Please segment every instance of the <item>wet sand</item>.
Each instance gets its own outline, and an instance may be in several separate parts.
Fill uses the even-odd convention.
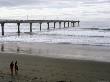
[[[40,52],[38,54],[37,52],[35,57],[35,55],[31,55],[24,53],[20,53],[16,52],[12,53],[6,53],[8,52],[8,48],[5,48],[5,51],[0,53],[0,82],[110,82],[110,63],[104,62],[99,62],[83,60],[67,59],[62,59],[43,57],[43,55],[41,56],[36,56],[40,54],[44,54]],[[11,77],[9,67],[9,65],[12,60],[15,61],[17,60],[18,61],[19,69],[18,75],[16,76]],[[80,48],[78,47],[77,47],[76,50]],[[52,48],[51,46],[50,50]],[[19,51],[19,50],[20,49],[16,50]],[[54,49],[53,51],[55,52]],[[47,45],[46,47],[48,47]]]
[[[66,59],[75,59],[88,60],[97,61],[106,62],[110,62],[110,47],[98,46],[82,45],[76,45],[65,43],[54,44],[48,43],[34,43],[18,42],[8,42],[4,43],[1,43],[0,46],[0,52],[5,53],[16,53],[29,55],[40,56],[54,58],[63,59],[61,58]]]
[[[19,55],[12,54],[8,54],[4,53],[6,54],[0,54],[0,82],[10,82],[8,81],[19,82],[52,82],[62,81],[71,82],[99,82],[103,81],[108,82],[110,81],[110,63],[95,62],[89,61],[78,60],[74,60],[56,59],[48,58],[35,56]],[[19,72],[17,76],[13,75],[15,76],[11,77],[9,69],[9,65],[12,60],[16,61],[17,59],[19,67]]]

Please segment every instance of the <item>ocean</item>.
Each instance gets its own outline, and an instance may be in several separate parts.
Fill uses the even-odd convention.
[[[39,24],[35,23],[33,25],[33,32],[31,35],[29,32],[29,24],[21,24],[20,29],[21,29],[21,33],[20,36],[18,36],[17,31],[17,25],[15,24],[5,24],[5,36],[1,36],[0,34],[0,42],[37,42],[50,43],[54,43],[71,44],[85,45],[100,46],[106,46],[110,47],[110,23],[108,21],[104,22],[100,21],[100,22],[93,21],[95,22],[89,21],[90,22],[82,21],[81,20],[80,25],[78,28],[77,23],[75,27],[64,28],[64,26],[62,22],[62,27],[63,28],[59,29],[59,24],[56,24],[56,28],[54,31],[53,26],[53,25],[51,22],[50,27],[51,27],[49,31],[47,29],[47,25],[46,23],[42,24],[42,31],[39,30]],[[1,33],[1,28],[0,31]]]
[[[66,23],[66,28],[65,29],[63,24],[62,22],[62,27],[60,30],[58,22],[56,25],[56,29],[54,30],[52,22],[50,25],[50,30],[47,30],[47,25],[46,23],[42,24],[42,31],[40,31],[39,26],[39,24],[33,24],[33,33],[30,34],[29,31],[29,24],[21,24],[20,29],[21,29],[21,33],[19,36],[17,33],[17,25],[15,24],[5,24],[5,34],[4,36],[0,35],[0,51],[4,53],[17,53],[31,55],[36,55],[45,57],[69,59],[76,59],[97,61],[106,62],[110,62],[110,23],[108,22],[95,22],[97,21],[91,22],[81,21],[79,27],[76,23],[75,27],[67,27],[68,26]],[[46,43],[48,44],[45,44]]]

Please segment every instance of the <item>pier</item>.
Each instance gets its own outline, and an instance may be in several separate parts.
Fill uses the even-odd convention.
[[[30,33],[32,33],[32,24],[35,23],[39,23],[40,27],[39,28],[40,32],[42,29],[42,23],[47,23],[47,30],[50,30],[50,23],[53,23],[54,27],[55,30],[56,26],[56,23],[59,23],[59,28],[60,30],[62,26],[62,22],[64,25],[63,25],[65,29],[66,27],[66,22],[68,25],[68,27],[72,26],[70,27],[75,27],[75,23],[77,23],[78,27],[80,22],[81,21],[67,20],[0,20],[1,28],[1,32],[3,37],[5,33],[5,28],[4,28],[6,23],[16,23],[17,25],[17,29],[18,29],[17,33],[20,34],[20,24],[23,23],[29,23],[30,25]]]

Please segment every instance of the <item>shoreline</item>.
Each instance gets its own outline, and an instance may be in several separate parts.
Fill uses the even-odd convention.
[[[5,55],[7,56],[11,54],[13,56],[23,56],[21,55],[26,56],[30,57],[28,56],[32,57],[36,57],[46,59],[56,60],[69,61],[76,61],[79,62],[77,61],[82,62],[90,62],[97,63],[101,63],[105,64],[106,63],[110,64],[110,62],[104,61],[91,60],[81,59],[73,59],[61,58],[49,57],[36,55],[30,55],[22,53],[14,53],[12,52],[8,53],[0,52],[0,57],[2,53],[2,55]]]
[[[106,47],[94,46],[83,45],[79,45],[63,44],[57,44],[53,43],[55,44],[47,43],[33,43],[17,42],[7,42],[5,43],[1,43],[0,46],[0,53],[12,53],[25,54],[37,56],[46,57],[58,59],[68,59],[73,60],[71,59],[75,60],[73,59],[78,60],[86,60],[100,62],[110,62],[110,58],[109,54],[110,52],[110,48]]]
[[[58,45],[56,44],[65,45],[71,45],[80,46],[84,46],[97,47],[110,48],[110,46],[108,45],[96,44],[97,45],[93,44],[76,44],[68,42],[60,42],[56,43],[46,42],[33,42],[21,41],[0,41],[0,44],[2,44],[6,43],[4,44],[9,43],[21,43],[34,44],[32,43],[39,44],[37,43],[42,44],[54,44]]]

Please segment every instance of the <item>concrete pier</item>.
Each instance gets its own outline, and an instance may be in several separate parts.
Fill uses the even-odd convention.
[[[42,29],[42,23],[47,23],[47,30],[51,29],[50,28],[50,23],[53,23],[54,25],[54,30],[56,27],[56,23],[59,23],[59,28],[61,29],[62,22],[64,25],[64,29],[66,27],[66,23],[68,23],[68,27],[70,27],[70,22],[73,28],[74,27],[76,22],[78,25],[79,26],[80,21],[68,20],[0,20],[1,28],[2,33],[1,31],[3,37],[4,35],[4,30],[5,28],[4,27],[5,23],[16,23],[17,25],[18,32],[16,33],[20,34],[20,24],[23,23],[29,23],[30,25],[30,33],[32,33],[32,24],[35,23],[39,23],[40,25],[40,32]]]

